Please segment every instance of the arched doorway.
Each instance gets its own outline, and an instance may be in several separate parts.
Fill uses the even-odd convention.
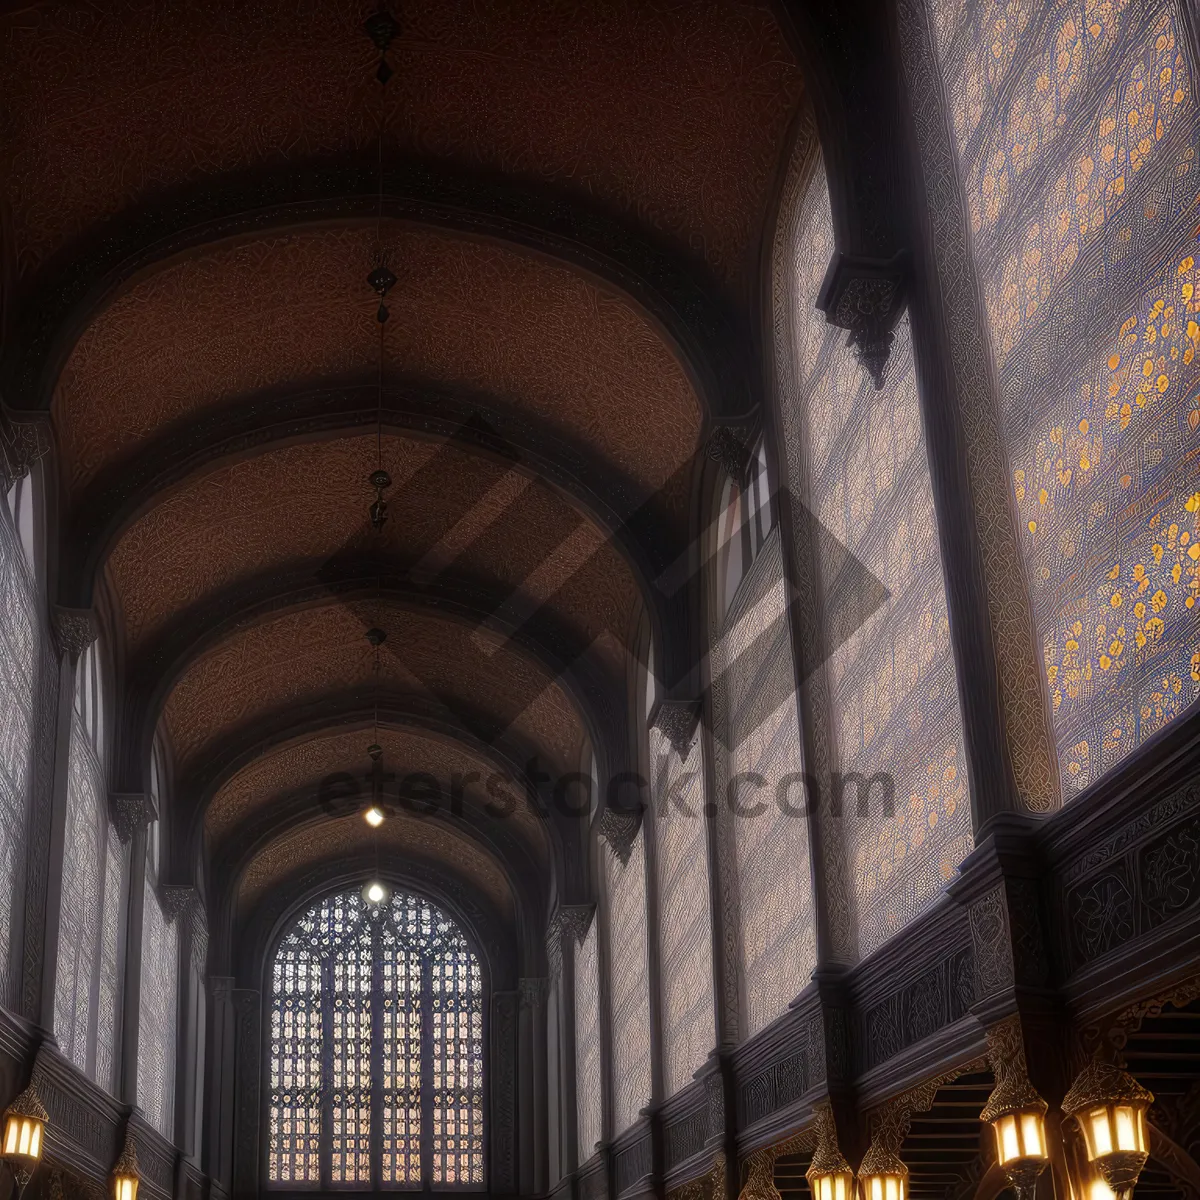
[[[357,1188],[482,1185],[484,1181],[483,990],[479,961],[456,922],[427,900],[406,892],[376,894],[345,891],[316,903],[291,923],[279,942],[271,966],[267,1176],[268,1186]]]

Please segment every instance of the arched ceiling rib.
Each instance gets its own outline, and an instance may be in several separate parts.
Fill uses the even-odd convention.
[[[52,406],[72,491],[164,431],[210,408],[268,388],[375,379],[379,361],[377,301],[366,282],[377,240],[373,226],[307,230],[224,244],[173,261],[131,283],[83,332],[60,377]],[[492,243],[387,223],[382,236],[399,281],[387,300],[391,316],[385,328],[385,373],[497,398],[558,435],[591,446],[599,458],[648,493],[661,486],[696,450],[701,408],[683,369],[663,337],[629,301],[559,264]]]
[[[237,832],[261,816],[277,798],[307,796],[314,810],[336,797],[364,803],[373,795],[372,765],[366,747],[376,740],[382,749],[383,770],[395,777],[384,782],[384,794],[394,807],[401,778],[423,771],[435,776],[443,796],[438,810],[443,817],[452,811],[452,791],[456,778],[462,785],[457,803],[464,809],[492,805],[496,820],[517,833],[544,862],[547,854],[547,832],[544,818],[535,812],[525,790],[498,770],[498,763],[448,737],[423,730],[367,727],[330,731],[275,748],[236,772],[217,789],[205,812],[204,829],[212,847],[237,838]],[[333,780],[336,775],[353,776],[353,788],[347,780]]]
[[[329,773],[362,765],[361,735],[378,701],[388,757],[433,774],[536,754],[553,770],[576,770],[588,738],[623,755],[624,644],[645,603],[668,661],[687,661],[687,600],[651,592],[657,574],[684,555],[694,463],[707,420],[747,415],[761,391],[752,337],[762,233],[785,134],[801,99],[801,78],[769,0],[397,1],[383,181],[376,175],[377,54],[360,27],[376,0],[187,4],[171,0],[36,0],[0,14],[0,170],[7,181],[2,300],[10,335],[2,366],[6,405],[53,412],[64,546],[53,600],[71,607],[112,600],[127,688],[116,775],[136,789],[153,721],[170,736],[184,828],[198,834],[204,802],[214,847],[253,835],[213,902],[247,913],[273,888],[370,855],[376,839],[357,816],[304,818],[291,800]],[[405,818],[385,825],[386,852],[447,880],[469,880],[507,915],[525,903],[523,864],[549,850],[532,826],[495,838]],[[380,241],[398,278],[384,332],[383,464],[393,476],[392,518],[378,536],[367,525],[380,333],[366,276]],[[503,434],[459,444],[446,415],[475,411]],[[388,630],[378,678],[364,632],[373,625]]]
[[[378,690],[427,698],[492,741],[508,733],[533,746],[558,768],[574,769],[586,735],[578,713],[551,675],[500,638],[465,623],[372,600],[357,600],[287,612],[236,632],[194,661],[172,689],[163,711],[163,722],[172,740],[182,779],[191,776],[239,730],[267,719],[352,696],[369,705]],[[385,630],[388,638],[379,654],[379,672],[365,634],[373,626]]]
[[[430,583],[449,571],[491,582],[501,594],[517,594],[527,609],[545,605],[614,671],[625,670],[621,646],[638,603],[638,583],[612,540],[553,489],[503,464],[448,444],[389,436],[382,440],[382,458],[393,479],[393,516],[378,535],[370,528],[366,510],[373,496],[366,479],[378,460],[375,435],[360,435],[287,446],[209,472],[165,498],[126,531],[110,558],[109,577],[123,610],[129,656],[134,657],[180,612],[199,612],[207,602],[251,579],[288,573],[303,565],[331,581],[339,563],[355,559],[377,562],[381,577],[390,564]]]
[[[394,147],[474,169],[569,189],[664,232],[744,292],[757,266],[757,242],[783,132],[802,92],[799,70],[767,0],[678,4],[665,0],[570,4],[555,0],[486,5],[467,0],[398,5],[402,33],[392,49],[391,128]],[[99,7],[77,2],[33,4],[6,18],[4,149],[20,268],[25,274],[93,224],[202,175],[371,151],[375,144],[378,87],[374,79],[375,54],[360,25],[373,6],[349,0],[169,6],[134,0]]]
[[[243,872],[237,888],[237,907],[245,914],[277,883],[325,859],[354,855],[369,863],[377,851],[400,853],[442,866],[448,873],[468,875],[506,917],[513,911],[513,893],[501,865],[476,843],[442,823],[404,816],[394,817],[374,832],[355,814],[298,828],[274,841],[253,858]]]

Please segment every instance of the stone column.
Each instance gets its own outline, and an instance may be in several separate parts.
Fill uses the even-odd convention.
[[[548,1188],[548,1139],[546,1095],[547,1091],[547,1002],[550,982],[544,978],[525,978],[520,981],[522,1035],[528,1029],[528,1044],[523,1039],[520,1065],[522,1088],[521,1126],[523,1133],[528,1127],[532,1136],[522,1140],[522,1190],[541,1194]],[[530,1048],[526,1054],[526,1043]]]
[[[175,1142],[185,1156],[191,1158],[196,1155],[199,1143],[196,1134],[197,1113],[196,1094],[197,1060],[202,1053],[203,1017],[199,982],[202,977],[203,962],[196,968],[197,949],[201,949],[202,960],[207,946],[207,933],[197,891],[192,885],[166,885],[160,888],[168,920],[177,921],[179,928],[179,968],[175,1090]]]
[[[234,1041],[235,1047],[233,1115],[234,1132],[233,1147],[233,1180],[232,1195],[237,1198],[257,1196],[261,1168],[259,1159],[260,1085],[262,1072],[261,1023],[261,996],[257,989],[234,989],[232,995],[236,1016]]]
[[[119,1099],[128,1104],[137,1105],[137,1074],[140,1026],[140,994],[142,955],[142,941],[147,848],[147,828],[154,815],[153,805],[146,793],[112,793],[110,797],[110,812],[121,843],[130,845],[129,880],[122,1001],[121,1046],[119,1080]]]
[[[233,1150],[236,1047],[236,1024],[233,998],[235,979],[231,976],[208,976],[207,981],[209,1012],[208,1029],[206,1094],[207,1098],[203,1164],[207,1174],[227,1191],[231,1188]]]
[[[25,956],[27,965],[40,954],[40,963],[29,1009],[44,1030],[53,1032],[60,919],[64,899],[62,886],[65,851],[65,831],[69,781],[69,764],[76,672],[79,658],[97,638],[97,625],[92,611],[57,608],[52,609],[52,632],[57,651],[56,707],[53,727],[48,834],[45,838],[30,837],[31,888],[41,900],[40,911],[31,904],[27,915]],[[31,830],[37,827],[36,803]]]

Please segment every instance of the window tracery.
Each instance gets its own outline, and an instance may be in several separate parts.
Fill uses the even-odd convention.
[[[1196,234],[1200,202],[1200,113],[1177,0],[1078,0],[1056,4],[1042,21],[1025,18],[1022,4],[935,0],[941,67],[946,80],[1000,383],[1003,427],[1036,627],[1041,638],[1047,695],[1066,797],[1079,792],[1190,705],[1200,692],[1195,603],[1200,585],[1193,572],[1200,476],[1195,465],[1200,394],[1193,362],[1200,345]],[[1010,28],[1013,53],[987,66],[988,26]],[[982,100],[986,94],[1004,98],[997,108]]]
[[[368,904],[354,891],[323,900],[301,916],[281,941],[272,966],[268,1179],[274,1186],[317,1185],[368,1190],[375,1186],[457,1186],[483,1183],[483,1009],[480,964],[459,929],[445,914],[421,898],[398,892],[378,906]]]

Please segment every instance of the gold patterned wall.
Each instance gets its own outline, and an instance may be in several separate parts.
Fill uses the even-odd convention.
[[[938,47],[990,331],[1010,475],[1065,795],[1076,795],[1188,707],[1200,692],[1197,598],[1200,594],[1200,433],[1200,377],[1193,362],[1200,347],[1200,276],[1196,264],[1200,198],[1200,120],[1195,76],[1176,0],[1062,0],[1043,9],[1018,0],[997,5],[968,0],[934,0]]]

